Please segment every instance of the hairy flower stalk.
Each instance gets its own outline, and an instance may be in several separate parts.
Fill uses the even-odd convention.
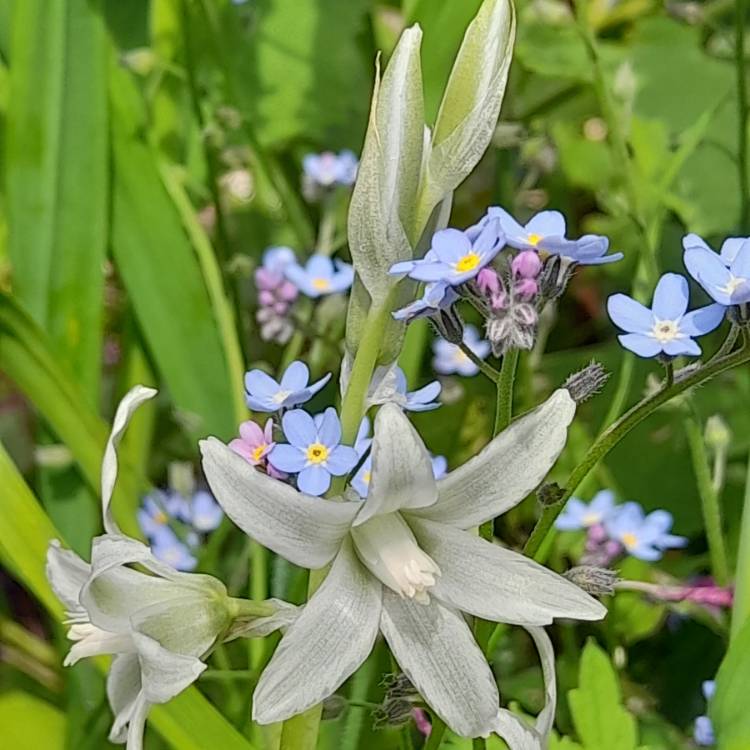
[[[115,718],[109,737],[112,743],[127,743],[128,750],[142,750],[145,720],[152,704],[166,703],[194,682],[206,668],[205,659],[218,643],[234,638],[262,636],[290,623],[296,615],[296,607],[273,600],[258,603],[229,597],[224,585],[214,577],[181,572],[157,559],[145,545],[122,534],[111,514],[110,503],[117,476],[117,444],[137,406],[156,395],[155,390],[137,385],[124,397],[117,411],[102,463],[102,511],[105,534],[92,540],[91,564],[53,540],[47,555],[47,576],[53,589],[66,609],[69,639],[74,642],[63,664],[69,667],[83,658],[104,655],[114,655],[107,679],[107,696]],[[146,569],[147,573],[128,567],[134,563]]]
[[[372,449],[372,473],[367,501],[316,499],[260,473],[214,437],[202,442],[203,464],[210,486],[228,516],[254,539],[297,565],[315,569],[333,563],[327,577],[283,639],[257,685],[253,702],[253,717],[262,724],[284,720],[319,703],[338,688],[366,659],[380,630],[400,666],[431,707],[459,735],[475,738],[497,732],[514,748],[541,747],[555,708],[547,707],[533,729],[500,707],[495,679],[460,612],[494,621],[527,627],[541,652],[550,695],[554,694],[552,649],[541,627],[560,617],[594,620],[604,617],[605,608],[570,582],[514,552],[476,537],[469,530],[515,506],[541,481],[562,450],[576,406],[567,391],[559,390],[536,410],[518,420],[465,465],[436,482],[425,445],[398,406],[387,402],[377,414]]]

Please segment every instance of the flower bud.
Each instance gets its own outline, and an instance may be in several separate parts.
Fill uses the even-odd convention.
[[[542,506],[549,507],[558,504],[564,495],[564,489],[557,483],[547,483],[540,486],[536,493],[537,499]]]
[[[538,281],[541,297],[547,300],[553,300],[559,298],[565,291],[575,268],[576,263],[557,255],[551,255],[545,262],[541,272],[538,278]]]
[[[610,373],[606,371],[602,365],[596,362],[592,361],[587,367],[580,371],[569,376],[563,385],[563,388],[567,389],[574,400],[577,404],[582,403],[598,393],[604,386],[610,377]]]
[[[732,436],[728,426],[721,416],[717,414],[710,417],[706,421],[704,437],[706,445],[711,449],[716,452],[724,450],[729,446]]]
[[[349,705],[345,697],[337,694],[335,694],[330,696],[323,701],[322,716],[322,720],[334,720],[340,717],[346,710]]]
[[[542,263],[537,252],[533,250],[524,250],[514,257],[511,263],[511,268],[513,276],[531,280],[536,279],[542,268]]]
[[[564,574],[564,577],[588,593],[595,596],[610,595],[614,593],[614,587],[618,580],[618,576],[616,572],[612,570],[595,566],[578,566],[571,569]]]
[[[514,286],[513,290],[514,296],[526,301],[530,300],[538,294],[539,288],[537,282],[532,279],[521,278]]]
[[[476,284],[479,290],[488,296],[496,294],[502,289],[502,283],[497,273],[493,268],[485,267],[477,274]]]

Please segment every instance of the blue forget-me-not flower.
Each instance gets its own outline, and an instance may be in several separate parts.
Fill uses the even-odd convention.
[[[330,488],[331,476],[341,476],[347,474],[357,463],[358,457],[354,448],[340,444],[341,436],[341,424],[334,408],[330,407],[322,414],[314,418],[302,410],[297,409],[285,413],[282,419],[282,428],[288,444],[277,443],[268,455],[268,460],[276,469],[291,474],[297,474],[297,486],[302,492],[316,496],[322,495]]]
[[[407,323],[419,318],[436,315],[442,310],[448,309],[459,299],[459,295],[449,283],[442,281],[426,284],[423,293],[422,297],[393,312],[393,317],[398,320],[403,320]]]
[[[555,521],[555,526],[558,530],[569,531],[586,529],[603,523],[612,516],[615,511],[615,502],[614,493],[609,490],[600,490],[588,504],[577,498],[571,498],[567,503],[563,511]]]
[[[697,234],[689,234],[683,238],[684,256],[684,263],[691,275],[717,303],[728,306],[750,302],[750,238],[729,238],[723,243],[720,254],[715,253]]]
[[[473,376],[479,372],[479,368],[462,350],[458,345],[453,344],[442,338],[437,338],[433,344],[433,367],[438,373],[446,375],[455,373],[464,376]],[[464,327],[463,342],[471,351],[481,359],[485,359],[490,351],[490,342],[481,339],[478,329],[474,326],[469,324]]]
[[[706,715],[701,715],[695,720],[694,733],[694,739],[697,745],[702,746],[713,746],[716,740],[713,725],[711,719]],[[710,702],[715,692],[715,681],[711,680],[707,680],[702,683],[702,692],[706,701]]]
[[[343,150],[337,154],[328,150],[319,154],[309,153],[303,159],[303,170],[306,178],[320,187],[327,188],[337,185],[348,186],[353,185],[356,179],[358,167],[358,159],[352,150]]]
[[[646,515],[639,503],[629,502],[618,508],[616,512],[605,520],[605,527],[610,538],[622,544],[626,551],[636,558],[647,561],[658,561],[666,549],[683,547],[688,543],[686,538],[669,533],[673,523],[673,516],[665,510],[657,510]]]
[[[309,384],[310,373],[306,364],[300,361],[294,361],[286,369],[279,382],[261,370],[255,369],[248,372],[245,376],[246,402],[249,408],[255,411],[266,412],[275,412],[283,408],[290,408],[306,402],[322,389],[331,377],[330,373],[314,383]]]
[[[284,267],[284,274],[302,293],[311,298],[316,298],[334,293],[346,292],[352,285],[355,271],[351,265],[337,259],[333,260],[325,255],[315,254],[309,258],[304,266],[296,262],[290,263]]]
[[[702,349],[692,338],[709,333],[721,324],[725,309],[717,303],[687,313],[689,294],[687,280],[679,274],[667,273],[662,276],[655,288],[651,310],[625,294],[614,294],[608,300],[607,306],[609,315],[613,322],[627,333],[618,337],[621,344],[641,357],[651,357],[662,353],[670,356],[685,355],[700,355]]]
[[[402,369],[397,367],[396,370],[396,393],[402,398],[396,401],[404,409],[408,411],[419,412],[434,410],[441,405],[436,399],[439,397],[442,387],[438,381],[434,381],[423,387],[414,391],[409,392],[405,373]]]

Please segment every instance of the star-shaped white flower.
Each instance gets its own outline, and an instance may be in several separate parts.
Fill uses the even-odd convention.
[[[500,706],[495,679],[462,614],[527,627],[542,653],[549,697],[554,697],[554,665],[548,640],[541,627],[560,617],[591,620],[603,618],[606,608],[573,584],[524,556],[479,538],[468,530],[512,508],[540,483],[563,448],[576,405],[566,390],[558,390],[539,408],[516,421],[474,458],[436,483],[424,443],[396,404],[385,404],[376,415],[369,494],[365,502],[313,498],[259,472],[214,437],[202,442],[203,466],[212,491],[228,516],[253,538],[296,565],[314,569],[333,563],[326,579],[283,638],[257,686],[253,706],[254,719],[263,724],[280,721],[308,709],[334,692],[366,659],[380,630],[402,669],[429,704],[457,734],[471,738],[498,732],[515,748],[541,747],[539,736],[548,733],[555,706],[542,712],[533,731]]]

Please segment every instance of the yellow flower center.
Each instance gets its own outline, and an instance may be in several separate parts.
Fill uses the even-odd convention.
[[[457,345],[454,354],[454,362],[457,364],[463,364],[469,361],[469,358],[465,352],[460,348]]]
[[[661,320],[655,323],[652,330],[652,336],[661,342],[666,342],[671,341],[679,337],[680,335],[679,327],[675,321]]]
[[[308,462],[314,464],[319,464],[324,462],[327,460],[329,452],[325,445],[318,443],[309,444],[306,455]]]
[[[163,525],[168,522],[168,517],[163,511],[159,510],[155,514],[152,519],[158,524]]]
[[[530,233],[527,238],[528,243],[535,247],[536,247],[539,242],[543,239],[543,235],[535,233]]]
[[[260,461],[263,456],[267,446],[264,442],[256,447],[251,451],[251,457],[256,463]]]
[[[371,471],[365,471],[362,477],[362,481],[368,486],[371,480]]]
[[[455,263],[455,270],[462,273],[474,270],[479,264],[481,259],[479,255],[472,251],[463,256]]]
[[[330,281],[325,278],[320,277],[312,279],[312,285],[316,290],[321,291],[327,291],[330,287]]]
[[[591,512],[584,515],[583,520],[583,524],[586,526],[591,526],[595,525],[599,523],[601,519],[599,513]]]
[[[636,546],[638,542],[637,536],[630,532],[625,532],[622,537],[622,541],[626,548],[629,550]]]

